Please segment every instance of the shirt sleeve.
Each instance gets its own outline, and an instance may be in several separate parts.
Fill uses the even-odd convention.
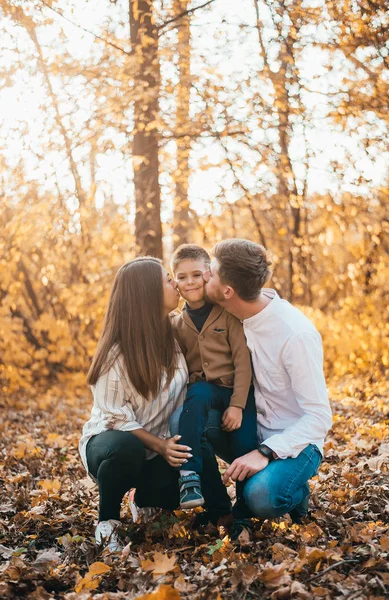
[[[239,320],[228,314],[228,338],[232,356],[232,360],[234,365],[234,382],[233,393],[230,400],[230,406],[235,406],[243,409],[245,408],[250,387],[252,380],[252,372],[250,356],[242,324]]]
[[[103,416],[104,424],[107,429],[115,429],[125,431],[133,431],[144,427],[137,422],[135,414],[124,388],[120,375],[113,365],[107,372],[100,376],[96,384],[94,392],[94,401],[95,405],[101,412]]]
[[[323,352],[320,334],[316,331],[293,335],[285,345],[282,356],[285,368],[290,378],[292,388],[298,404],[302,411],[302,415],[295,424],[286,428],[283,432],[269,437],[263,442],[282,459],[290,457],[295,458],[308,444],[320,444],[332,425],[332,416],[323,370]]]

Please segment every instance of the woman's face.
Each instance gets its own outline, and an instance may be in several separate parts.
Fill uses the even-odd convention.
[[[162,269],[163,285],[164,307],[164,311],[166,315],[172,311],[177,308],[179,300],[180,295],[178,291],[177,284],[175,281],[165,269]]]

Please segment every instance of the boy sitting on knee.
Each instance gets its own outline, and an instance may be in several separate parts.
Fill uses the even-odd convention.
[[[200,479],[202,471],[201,440],[210,409],[219,409],[222,414],[222,429],[229,434],[230,455],[235,458],[257,448],[257,423],[250,357],[241,322],[218,305],[210,303],[206,298],[203,275],[209,270],[210,257],[203,247],[192,244],[185,244],[176,249],[171,260],[171,267],[181,295],[186,302],[181,314],[174,317],[173,322],[176,336],[186,360],[189,372],[188,390],[179,423],[179,433],[182,437],[180,443],[192,447],[192,456],[180,472],[180,508],[193,508],[205,504]],[[234,517],[241,518],[247,517],[243,497],[244,481],[237,483],[237,501],[234,508]],[[218,515],[210,515],[210,520],[215,523]],[[217,506],[216,498],[212,505]]]

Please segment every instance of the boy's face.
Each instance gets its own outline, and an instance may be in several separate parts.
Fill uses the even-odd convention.
[[[202,258],[201,260],[186,259],[179,262],[176,268],[175,278],[177,282],[178,288],[181,295],[192,308],[200,308],[204,303],[204,287],[205,283],[203,277],[203,273],[209,269]]]

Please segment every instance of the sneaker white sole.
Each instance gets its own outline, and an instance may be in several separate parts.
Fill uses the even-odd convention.
[[[188,502],[180,503],[180,508],[185,509],[189,509],[203,506],[205,501],[204,502],[204,498],[200,499],[202,500],[198,499],[189,501]]]

